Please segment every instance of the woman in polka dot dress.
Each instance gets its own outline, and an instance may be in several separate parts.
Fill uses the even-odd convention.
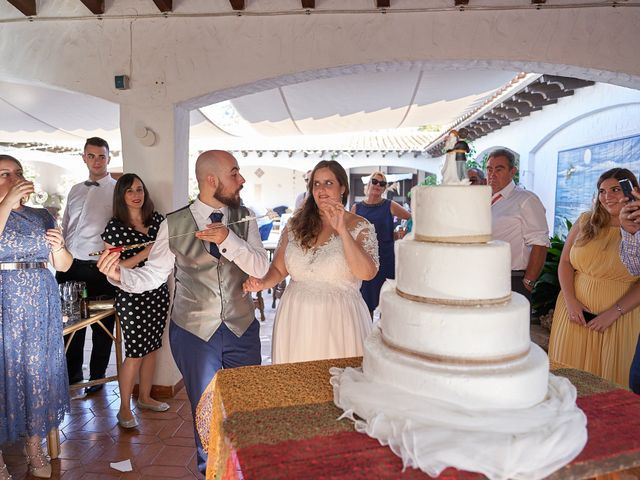
[[[165,411],[169,409],[169,404],[152,399],[150,394],[155,366],[156,351],[162,346],[162,338],[169,306],[169,293],[166,283],[156,289],[138,294],[128,293],[117,288],[115,307],[123,329],[126,357],[119,375],[119,383],[121,403],[117,417],[120,425],[125,428],[135,428],[138,424],[131,411],[130,400],[136,376],[139,372],[139,381],[138,408],[148,409],[156,411]],[[154,211],[154,206],[145,185],[137,175],[128,173],[119,178],[115,186],[113,202],[113,217],[106,226],[102,236],[106,248],[125,246],[155,240],[163,216]],[[136,268],[144,264],[153,245],[122,251],[120,265],[130,268]]]

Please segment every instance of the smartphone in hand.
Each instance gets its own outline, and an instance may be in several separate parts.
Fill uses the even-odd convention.
[[[635,198],[632,194],[633,189],[633,185],[629,179],[624,178],[619,180],[619,183],[623,193],[628,200],[628,201],[632,201],[636,199]]]
[[[583,316],[586,322],[588,323],[596,317],[599,315],[597,314],[586,311],[583,310]]]

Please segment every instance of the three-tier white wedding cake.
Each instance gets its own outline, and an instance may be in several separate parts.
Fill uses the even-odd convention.
[[[542,401],[547,392],[548,374],[548,360],[544,351],[529,340],[529,302],[521,294],[511,293],[509,244],[499,241],[491,241],[490,186],[441,185],[436,187],[417,187],[412,192],[412,211],[414,215],[414,233],[396,244],[396,281],[388,281],[382,291],[380,301],[381,320],[365,343],[363,369],[365,376],[415,393],[474,409],[526,408]]]
[[[543,478],[572,460],[583,448],[587,440],[586,417],[576,405],[576,389],[567,379],[550,374],[547,354],[530,340],[529,301],[511,290],[510,249],[506,243],[491,239],[490,187],[465,185],[460,183],[416,188],[412,190],[413,233],[396,243],[396,280],[387,280],[382,290],[380,301],[381,318],[365,342],[362,368],[331,369],[334,401],[355,424],[356,429],[389,446],[403,460],[403,465],[420,469],[435,477],[448,467],[483,473],[491,479],[533,480]]]

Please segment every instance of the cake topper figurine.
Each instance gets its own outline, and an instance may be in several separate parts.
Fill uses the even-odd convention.
[[[470,150],[468,144],[464,139],[468,137],[468,131],[463,128],[458,131],[454,130],[450,131],[446,138],[444,148],[446,153],[442,173],[442,184],[452,184],[469,185],[470,183],[466,176],[466,155]]]

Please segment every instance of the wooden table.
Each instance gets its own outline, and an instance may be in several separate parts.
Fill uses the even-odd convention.
[[[69,336],[65,344],[65,354],[76,332],[96,323],[109,335],[113,341],[115,346],[116,362],[116,375],[94,380],[78,382],[70,385],[69,387],[71,391],[81,388],[85,388],[94,385],[107,383],[113,381],[117,381],[123,361],[122,352],[122,336],[120,323],[113,305],[113,300],[108,301],[96,301],[90,302],[90,317],[70,324],[63,329],[63,336]],[[50,431],[47,438],[49,456],[53,459],[57,458],[59,454],[59,430],[56,428]],[[112,315],[116,315],[115,328],[115,335],[108,330],[104,325],[102,321]]]
[[[208,454],[207,479],[223,479],[266,480],[295,478],[316,479],[429,479],[423,472],[410,468],[403,472],[401,460],[376,440],[354,430],[352,421],[336,419],[343,413],[333,403],[333,392],[329,382],[329,367],[361,366],[361,358],[353,358],[219,370],[199,402],[196,419],[198,431]],[[640,397],[588,373],[554,366],[553,373],[569,378],[578,390],[578,406],[587,414],[589,439],[585,448],[575,460],[552,475],[553,479],[582,479],[630,469],[640,465]],[[448,468],[441,474],[440,479],[481,479],[482,475]]]
[[[69,336],[65,345],[65,354],[68,349],[71,342],[76,332],[96,323],[102,328],[113,341],[115,346],[116,362],[116,375],[94,380],[78,382],[70,385],[71,390],[88,387],[94,385],[107,383],[113,381],[117,381],[122,363],[122,337],[120,324],[113,306],[113,300],[109,301],[98,301],[90,302],[90,318],[77,321],[65,327],[63,331],[64,336]],[[115,335],[108,330],[101,321],[112,315],[116,315],[115,328]]]

